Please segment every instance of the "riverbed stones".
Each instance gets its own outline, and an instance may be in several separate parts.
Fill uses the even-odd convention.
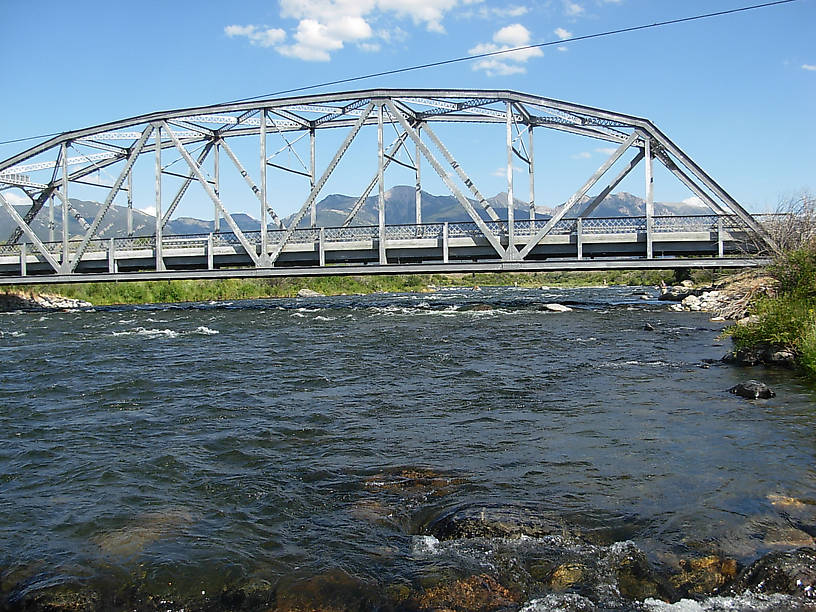
[[[518,603],[517,596],[491,576],[487,574],[479,574],[427,589],[418,596],[415,603],[420,610],[433,610],[438,612],[451,611],[463,611],[485,612],[516,607]]]
[[[737,577],[738,567],[736,560],[715,555],[700,558],[680,560],[681,573],[670,577],[670,584],[683,596],[698,597],[716,594],[732,582]]]
[[[549,586],[554,590],[559,591],[563,591],[571,587],[582,580],[587,571],[586,567],[579,563],[565,563],[555,568],[549,578]]]
[[[810,598],[816,596],[816,548],[806,547],[791,551],[770,553],[752,564],[741,573],[732,590],[737,593],[749,590],[764,593],[777,593],[795,595],[803,595]]]
[[[324,612],[347,612],[353,610],[368,610],[379,609],[383,603],[375,585],[353,576],[342,570],[334,569],[323,574],[301,579],[284,578],[280,581],[275,592],[276,612],[309,612],[317,610]]]
[[[676,597],[672,587],[656,572],[647,559],[644,553],[637,548],[632,542],[620,542],[611,547],[609,560],[612,570],[616,576],[618,590],[621,596],[627,599],[641,601],[647,598],[659,599],[666,601],[674,601]]]
[[[730,392],[742,397],[749,399],[766,399],[774,397],[776,394],[764,383],[754,380],[750,380],[739,384],[738,384],[728,390]]]

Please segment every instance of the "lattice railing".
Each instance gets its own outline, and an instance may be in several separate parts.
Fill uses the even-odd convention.
[[[654,233],[718,231],[718,227],[731,232],[745,230],[745,225],[738,216],[697,215],[693,216],[653,216],[653,229]],[[614,217],[598,218],[592,217],[581,220],[582,234],[618,234],[646,232],[646,217]],[[233,232],[162,236],[163,249],[205,246],[212,235],[212,244],[217,247],[229,246],[243,251],[243,244]],[[442,239],[444,232],[444,223],[386,225],[386,239],[390,241],[417,239]],[[323,227],[325,243],[331,243],[376,240],[379,236],[379,226]],[[155,236],[114,238],[113,246],[116,251],[145,249],[154,250],[156,242]],[[519,238],[535,236],[548,223],[547,219],[519,219],[514,222],[514,233]],[[475,222],[448,223],[448,234],[450,238],[468,237],[478,239],[484,237],[481,230]],[[291,244],[316,243],[320,237],[320,228],[304,228],[295,230],[289,240]],[[563,218],[551,228],[549,235],[571,235],[576,233],[578,224],[576,218]],[[106,252],[110,247],[110,239],[92,239],[87,246],[85,253]],[[507,232],[507,221],[484,221],[485,226],[496,236],[503,237]],[[770,226],[779,222],[784,215],[774,214],[758,214],[753,216],[760,225]],[[18,244],[0,244],[0,256],[19,255],[22,247]],[[285,230],[269,230],[267,234],[269,247],[279,244],[285,234]],[[244,231],[244,235],[249,244],[257,248],[260,244],[261,231]],[[45,247],[51,254],[58,255],[62,252],[62,242],[45,242]],[[68,244],[69,255],[75,253],[81,244],[81,240],[71,240]],[[33,255],[37,250],[29,243],[26,250]]]

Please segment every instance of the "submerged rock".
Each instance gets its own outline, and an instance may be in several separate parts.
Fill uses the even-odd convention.
[[[658,599],[666,601],[673,601],[677,599],[673,590],[669,583],[655,571],[647,559],[644,553],[631,542],[624,542],[611,546],[610,562],[617,579],[617,586],[621,596],[628,599],[641,601],[648,598]]]
[[[535,515],[530,511],[522,507],[509,506],[505,507],[469,507],[459,508],[440,516],[427,526],[427,531],[440,540],[446,540],[476,538],[518,538],[524,536],[537,538],[562,532],[564,528],[559,522]]]
[[[383,603],[376,587],[341,570],[331,570],[324,574],[302,579],[283,579],[278,585],[275,593],[276,605],[275,610],[279,612],[304,612],[318,610],[325,612],[345,612],[353,610],[370,610],[379,609]]]
[[[759,381],[754,380],[750,380],[746,382],[738,384],[728,390],[730,392],[742,397],[750,399],[767,399],[775,396],[775,393],[765,384]]]
[[[803,595],[809,598],[816,597],[816,549],[808,547],[786,552],[774,552],[763,557],[745,569],[740,575],[732,590],[737,593],[749,590],[764,593],[777,593],[793,595]]]
[[[518,602],[516,596],[489,574],[480,574],[445,584],[439,585],[424,591],[417,598],[415,604],[420,610],[440,610],[486,612],[509,607],[515,608]]]
[[[733,559],[724,558],[714,555],[701,558],[684,560],[680,561],[681,573],[670,578],[670,584],[683,596],[697,597],[716,594],[736,579],[739,564]]]

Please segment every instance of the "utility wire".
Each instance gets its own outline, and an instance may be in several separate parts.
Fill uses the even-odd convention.
[[[305,91],[379,77],[392,75],[502,55],[520,51],[559,45],[575,42],[606,37],[649,29],[729,15],[801,1],[802,0],[776,0],[758,4],[681,18],[623,28],[518,47],[509,49],[459,57],[422,64],[329,81],[317,84],[282,90],[270,93],[227,101],[220,104],[233,104]],[[60,132],[5,141],[0,142],[1,145],[57,136]]]

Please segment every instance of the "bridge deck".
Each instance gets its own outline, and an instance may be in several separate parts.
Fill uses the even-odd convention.
[[[583,219],[581,223],[565,218],[533,248],[523,262],[500,258],[491,242],[471,223],[451,223],[387,226],[384,262],[381,256],[377,227],[314,228],[296,230],[273,266],[258,266],[232,233],[162,237],[160,265],[157,258],[155,237],[96,239],[83,254],[74,274],[57,274],[42,255],[24,245],[0,245],[0,283],[8,284],[198,278],[400,273],[432,273],[517,270],[521,271],[696,267],[753,267],[765,262],[748,256],[747,235],[742,229],[726,228],[715,216],[657,218],[651,237],[652,257],[647,259],[647,235],[644,218]],[[517,222],[513,244],[522,250],[547,221]],[[509,240],[502,222],[493,222],[490,229],[505,249]],[[272,231],[268,232],[267,253],[275,250],[282,232]],[[62,260],[61,243],[45,244],[57,262]],[[260,251],[260,232],[245,232],[258,255]],[[70,242],[69,258],[80,241]]]

